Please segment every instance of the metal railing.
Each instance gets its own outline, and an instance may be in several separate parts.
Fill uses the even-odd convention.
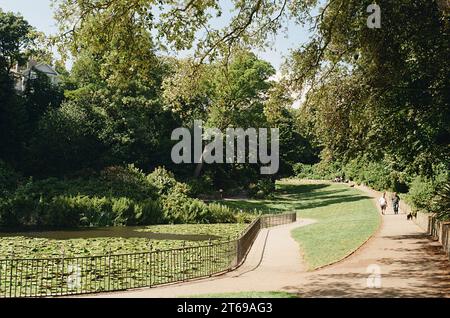
[[[262,216],[253,221],[241,235],[236,239],[183,248],[116,255],[111,254],[99,256],[47,258],[39,259],[0,259],[0,297],[42,297],[70,295],[122,290],[145,287],[150,287],[210,276],[234,269],[242,263],[261,229],[296,221],[296,213],[289,213],[276,215]]]

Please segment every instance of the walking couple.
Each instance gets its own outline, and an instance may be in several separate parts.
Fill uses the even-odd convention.
[[[394,191],[392,198],[391,197],[393,209],[394,210],[394,214],[398,214],[399,212],[399,205],[400,199],[397,193],[395,192]],[[380,206],[380,207],[382,211],[383,216],[384,215],[386,211],[387,205],[386,192],[384,192],[382,197],[378,199]]]

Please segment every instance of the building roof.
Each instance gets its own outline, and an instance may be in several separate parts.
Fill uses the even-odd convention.
[[[33,66],[29,67],[23,71],[21,73],[25,76],[31,72],[32,70],[36,70],[40,72],[44,73],[48,75],[57,76],[59,75],[51,66],[45,63],[38,63]]]

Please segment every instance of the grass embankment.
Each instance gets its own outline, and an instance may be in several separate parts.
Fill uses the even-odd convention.
[[[317,223],[304,227],[294,229],[291,234],[301,247],[304,258],[310,270],[341,260],[350,254],[365,242],[376,230],[380,223],[380,218],[376,208],[370,197],[358,190],[345,185],[337,184],[311,184],[298,180],[282,180],[277,183],[277,191],[271,199],[261,200],[227,200],[223,203],[233,207],[240,207],[244,209],[258,209],[266,213],[279,213],[291,211],[297,211],[300,218],[306,218],[315,219]]]

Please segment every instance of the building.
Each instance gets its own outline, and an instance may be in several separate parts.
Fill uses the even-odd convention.
[[[16,66],[12,73],[15,79],[15,87],[17,91],[24,91],[27,80],[31,79],[35,79],[37,76],[37,72],[39,72],[47,75],[50,80],[51,84],[58,84],[58,80],[59,74],[54,70],[52,66],[46,63],[39,63],[30,59],[25,68],[21,68],[20,66],[16,65]]]

